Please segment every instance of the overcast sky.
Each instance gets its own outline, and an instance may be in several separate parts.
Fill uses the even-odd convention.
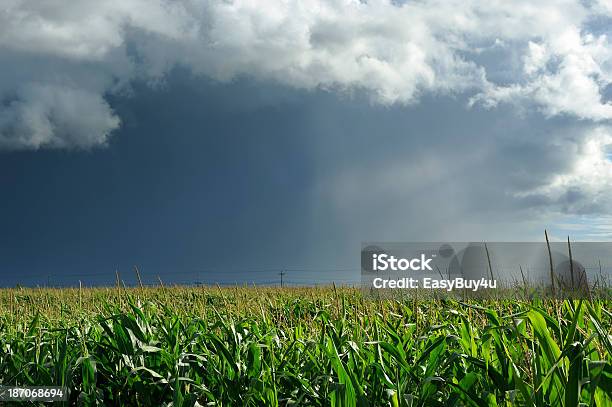
[[[408,1],[281,1],[123,0],[119,1],[3,0],[0,9],[0,285],[113,281],[116,268],[131,282],[131,267],[138,264],[150,282],[159,274],[166,281],[270,281],[278,278],[275,270],[288,269],[287,279],[294,282],[358,280],[360,243],[366,241],[542,240],[545,227],[559,240],[570,234],[576,240],[612,240],[612,40],[612,1]]]

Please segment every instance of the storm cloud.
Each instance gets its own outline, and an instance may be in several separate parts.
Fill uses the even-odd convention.
[[[612,163],[610,159],[612,104],[608,101],[612,79],[612,46],[608,38],[612,9],[610,2],[554,1],[533,2],[431,1],[403,2],[379,1],[196,1],[132,0],[103,2],[87,0],[72,4],[57,0],[5,0],[0,15],[0,148],[7,150],[104,148],[127,120],[117,112],[111,101],[141,97],[132,84],[145,83],[154,88],[168,86],[167,79],[176,68],[185,69],[194,79],[230,83],[240,80],[283,86],[305,92],[329,92],[341,101],[364,96],[375,109],[415,109],[429,98],[445,99],[460,111],[477,112],[480,118],[505,112],[504,129],[474,129],[464,120],[456,131],[446,130],[446,137],[433,137],[425,126],[409,139],[421,154],[395,157],[391,152],[385,160],[367,166],[335,164],[334,172],[320,183],[320,190],[341,207],[362,195],[362,181],[399,204],[406,199],[402,193],[448,183],[446,191],[456,190],[453,211],[489,208],[493,200],[500,210],[544,208],[570,214],[602,214],[611,212]],[[376,202],[363,199],[362,204],[377,212]],[[334,131],[324,143],[334,144]],[[524,125],[513,126],[508,115]],[[437,120],[446,119],[440,111]]]

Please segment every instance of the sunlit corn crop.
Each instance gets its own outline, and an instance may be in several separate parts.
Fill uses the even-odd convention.
[[[290,405],[345,406],[612,406],[612,321],[609,301],[507,300],[379,300],[364,297],[357,288],[273,288],[245,287],[223,288],[170,287],[126,289],[122,287],[78,289],[0,289],[0,383],[6,385],[62,385],[70,389],[70,405],[164,406],[286,406]]]

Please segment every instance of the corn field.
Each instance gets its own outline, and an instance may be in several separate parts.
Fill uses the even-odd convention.
[[[374,299],[363,296],[359,289],[327,287],[304,288],[216,287],[147,287],[143,288],[23,289],[0,289],[0,385],[66,386],[71,394],[65,405],[155,406],[457,406],[612,406],[612,320],[609,300],[456,300]]]

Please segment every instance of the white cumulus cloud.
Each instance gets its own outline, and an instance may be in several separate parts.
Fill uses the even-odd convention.
[[[550,180],[535,189],[519,192],[516,196],[525,197],[544,197],[550,205],[560,206],[564,212],[575,213],[606,213],[612,204],[612,157],[612,129],[599,127],[587,132],[587,136],[566,147],[568,153],[568,160],[572,160],[571,164],[568,169],[552,176]]]
[[[9,102],[0,112],[0,148],[14,149],[23,148],[37,149],[43,147],[63,148],[76,147],[86,148],[95,145],[104,145],[112,131],[119,127],[120,120],[112,111],[107,102],[98,94],[79,89],[42,84],[29,83],[20,87],[14,99]]]
[[[106,101],[108,95],[122,90],[134,79],[161,78],[177,65],[189,68],[193,73],[224,81],[243,76],[306,89],[320,88],[341,92],[365,91],[376,104],[414,104],[425,94],[468,94],[473,105],[481,104],[489,108],[505,103],[538,110],[546,117],[559,115],[600,122],[612,119],[612,106],[604,95],[612,79],[612,49],[606,32],[596,28],[594,21],[611,21],[610,2],[552,1],[448,1],[426,0],[398,4],[390,1],[324,0],[209,1],[201,0],[84,0],[69,3],[59,0],[5,0],[0,10],[0,102],[0,147],[14,149],[62,147],[88,148],[104,144],[121,122]]]

